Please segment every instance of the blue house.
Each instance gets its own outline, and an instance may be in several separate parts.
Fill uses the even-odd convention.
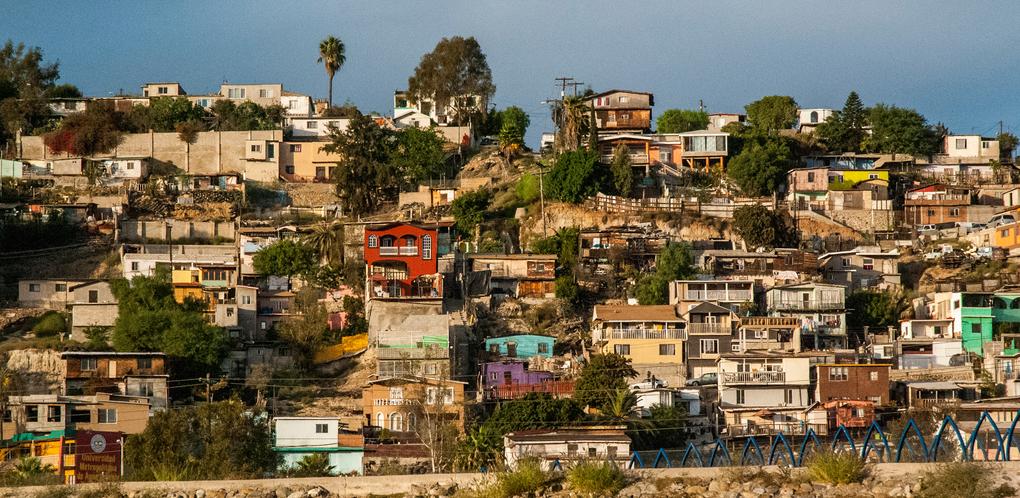
[[[529,358],[537,356],[552,358],[554,341],[553,337],[539,335],[525,334],[491,338],[485,340],[486,351],[493,355],[512,358]]]

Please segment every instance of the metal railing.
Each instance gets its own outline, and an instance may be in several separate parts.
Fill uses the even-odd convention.
[[[395,256],[399,254],[399,248],[395,246],[385,246],[383,247],[379,247],[379,254],[382,256]]]
[[[630,328],[624,329],[611,329],[598,329],[594,331],[592,336],[594,340],[623,339],[670,339],[687,340],[687,332],[683,329]]]
[[[845,306],[845,302],[841,300],[781,300],[769,302],[769,309],[790,310],[828,310],[843,309]]]
[[[419,252],[418,247],[414,246],[400,246],[399,249],[399,255],[404,256],[416,256]]]
[[[687,332],[690,334],[702,334],[727,335],[732,333],[732,326],[727,324],[711,323],[687,323]]]
[[[688,289],[686,296],[687,300],[706,301],[751,301],[753,298],[753,293],[748,290],[692,290]]]
[[[721,375],[722,383],[737,384],[743,383],[760,384],[781,384],[786,383],[786,372],[782,371],[759,371],[757,372],[723,372]]]

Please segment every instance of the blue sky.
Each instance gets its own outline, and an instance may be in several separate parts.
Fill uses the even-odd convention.
[[[476,36],[487,55],[497,89],[496,106],[519,105],[532,115],[529,143],[553,126],[542,100],[559,95],[553,77],[572,76],[598,90],[618,88],[652,91],[656,99],[655,114],[674,107],[696,107],[700,98],[709,112],[741,112],[745,104],[767,94],[792,95],[802,107],[840,107],[850,89],[859,91],[866,105],[881,102],[916,108],[932,122],[944,122],[956,133],[995,134],[1000,119],[1010,131],[1020,132],[1020,100],[1015,98],[1014,69],[1020,61],[1019,2],[952,3],[939,1],[858,0],[851,2],[741,0],[687,1],[414,0],[318,1],[51,1],[5,0],[0,11],[0,36],[42,47],[48,59],[60,60],[63,80],[78,85],[88,96],[135,91],[145,81],[180,81],[191,94],[212,91],[222,82],[282,82],[286,89],[324,98],[328,87],[324,70],[316,62],[318,41],[332,33],[347,45],[347,63],[334,80],[334,101],[350,100],[363,110],[390,113],[392,90],[403,88],[418,60],[444,36]]]

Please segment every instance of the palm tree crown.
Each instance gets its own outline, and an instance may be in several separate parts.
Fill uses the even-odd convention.
[[[335,73],[339,71],[346,61],[344,42],[334,36],[330,36],[320,42],[318,62],[324,64],[329,80],[329,106],[332,107],[332,84]]]

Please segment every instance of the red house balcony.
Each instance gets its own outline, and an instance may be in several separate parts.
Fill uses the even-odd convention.
[[[551,395],[555,398],[560,398],[570,396],[574,393],[574,381],[565,381],[553,380],[551,381],[546,381],[535,384],[518,384],[518,383],[495,386],[486,393],[489,399],[509,400],[521,398],[530,393],[546,393]]]

